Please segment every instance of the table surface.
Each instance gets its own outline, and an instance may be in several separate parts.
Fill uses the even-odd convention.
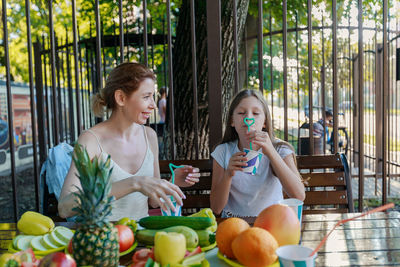
[[[400,266],[400,213],[396,211],[371,214],[346,223],[336,228],[332,233],[325,244],[318,253],[316,261],[316,266]],[[302,225],[302,245],[312,248],[316,247],[322,239],[339,220],[351,217],[358,215],[358,213],[350,213],[346,214],[330,214],[304,215]],[[14,223],[0,223],[0,254],[5,253],[10,242],[17,233],[17,231]],[[229,266],[215,256],[218,249],[213,249],[205,254],[211,266]],[[121,265],[129,265],[132,254],[128,254],[120,259]],[[250,224],[254,222],[254,218],[245,218]]]

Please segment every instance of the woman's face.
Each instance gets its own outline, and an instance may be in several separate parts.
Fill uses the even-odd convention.
[[[248,130],[248,126],[244,122],[245,117],[252,119],[254,118],[254,124],[250,127],[250,131],[258,130],[260,131],[267,126],[265,126],[265,114],[261,103],[255,96],[251,96],[245,98],[240,101],[239,105],[235,108],[233,112],[231,126],[234,127],[239,136],[242,141],[244,137]],[[248,124],[251,124],[252,121],[248,120]]]
[[[133,121],[139,124],[145,124],[147,120],[151,116],[152,112],[156,107],[156,104],[154,100],[155,82],[151,79],[147,78],[141,82],[139,88],[129,96],[126,100],[125,111],[127,115],[133,119]]]

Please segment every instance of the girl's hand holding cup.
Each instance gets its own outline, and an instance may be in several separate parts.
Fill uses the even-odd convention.
[[[246,153],[241,151],[240,151],[236,153],[232,155],[232,156],[230,159],[227,170],[228,172],[229,177],[230,177],[234,176],[236,171],[241,171],[244,169],[241,167],[246,167],[247,165],[247,160],[249,160],[245,157]]]
[[[262,150],[263,154],[268,156],[270,151],[272,151],[274,148],[271,140],[268,133],[263,131],[261,131],[255,130],[257,131],[252,131],[247,133],[247,136],[248,140],[257,146],[262,148]]]

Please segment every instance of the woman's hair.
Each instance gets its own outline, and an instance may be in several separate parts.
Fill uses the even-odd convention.
[[[104,114],[104,107],[110,110],[112,110],[116,107],[116,103],[114,95],[116,90],[122,90],[128,97],[139,88],[141,82],[146,79],[150,79],[155,80],[155,76],[152,70],[141,64],[132,62],[126,62],[119,65],[112,70],[108,76],[106,82],[105,86],[98,93],[93,96],[92,105],[92,109],[95,116],[100,117]]]
[[[294,148],[288,143],[275,137],[272,124],[272,120],[268,105],[263,95],[257,90],[249,89],[245,89],[238,92],[233,98],[230,105],[226,122],[225,126],[225,130],[221,144],[222,143],[226,143],[238,140],[239,137],[234,127],[231,126],[232,122],[233,113],[235,109],[243,99],[247,98],[252,96],[258,99],[262,105],[265,116],[265,126],[262,130],[268,133],[273,144],[275,148],[283,145],[288,147],[294,151]]]

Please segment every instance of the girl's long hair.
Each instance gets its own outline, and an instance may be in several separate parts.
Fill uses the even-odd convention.
[[[225,129],[221,144],[230,142],[240,139],[234,127],[231,126],[232,121],[233,113],[235,109],[243,99],[247,98],[252,96],[258,99],[262,105],[265,116],[265,123],[266,127],[261,130],[268,133],[273,145],[276,149],[280,146],[286,146],[290,148],[294,152],[293,146],[289,143],[275,137],[272,124],[272,120],[268,105],[263,95],[258,90],[250,89],[245,89],[238,92],[233,98],[230,105],[226,122],[225,123]]]

